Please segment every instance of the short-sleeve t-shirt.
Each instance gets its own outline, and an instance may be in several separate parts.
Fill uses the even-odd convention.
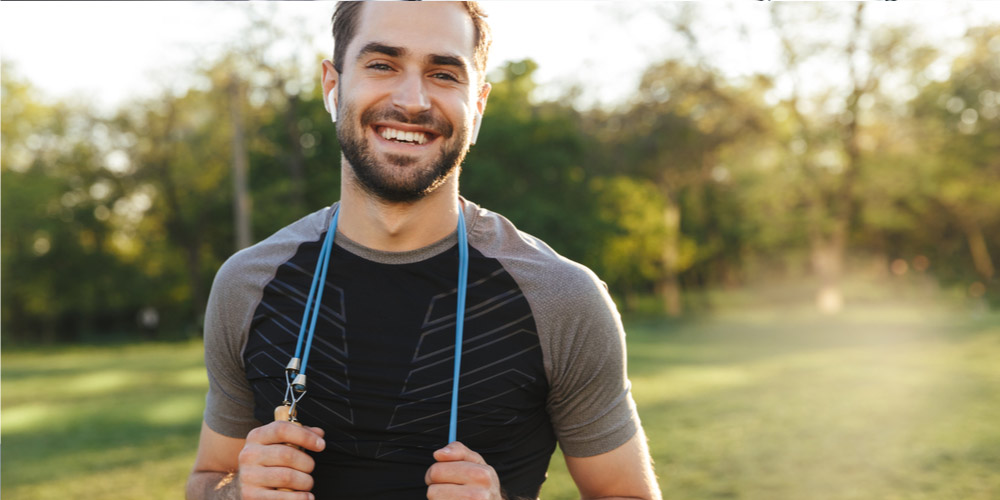
[[[469,269],[458,399],[458,440],[480,454],[495,469],[508,496],[537,498],[556,442],[570,456],[593,456],[619,447],[635,434],[640,425],[625,370],[624,329],[605,287],[590,270],[557,254],[541,241],[516,229],[506,218],[462,200],[469,244]],[[370,250],[336,233],[307,369],[308,389],[297,409],[301,423],[325,429],[326,450],[315,454],[314,493],[317,498],[399,499],[426,498],[425,471],[435,462],[431,453],[447,444],[454,356],[458,263],[457,232],[425,248],[404,252]],[[294,353],[306,302],[320,250],[337,204],[309,215],[228,259],[216,275],[205,316],[205,359],[210,382],[204,419],[212,431],[242,439],[254,428],[270,421],[286,393],[285,366]]]

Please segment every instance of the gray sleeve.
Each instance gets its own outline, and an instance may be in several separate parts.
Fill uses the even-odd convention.
[[[221,267],[214,280],[206,311],[204,324],[205,362],[209,382],[204,419],[209,428],[225,436],[242,439],[254,428],[260,425],[253,416],[253,394],[245,374],[242,358],[242,353],[246,340],[246,332],[260,296],[258,291],[256,300],[252,297],[254,291],[241,267],[242,255],[237,253]]]
[[[560,256],[543,242],[520,231],[502,216],[473,206],[467,207],[465,216],[470,229],[470,243],[486,255],[499,259],[518,284],[530,305],[537,327],[550,388],[547,407],[560,446],[566,455],[579,457],[592,456],[613,450],[628,441],[641,428],[626,372],[625,334],[619,314],[604,284],[588,268]]]
[[[641,426],[631,394],[626,367],[625,333],[618,312],[605,287],[590,271],[586,270],[568,279],[559,293],[540,299],[536,315],[543,351],[547,350],[550,391],[547,405],[560,446],[566,455],[579,457],[592,456],[613,450],[628,441]]]

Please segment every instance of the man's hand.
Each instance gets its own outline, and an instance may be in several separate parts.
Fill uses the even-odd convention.
[[[430,467],[425,475],[425,481],[428,486],[427,499],[432,500],[465,499],[502,500],[499,479],[494,469],[485,462],[481,456],[468,448],[460,442],[456,441],[434,452],[433,456],[437,462]]]
[[[313,479],[310,474],[316,466],[313,458],[303,451],[290,445],[317,452],[324,450],[323,430],[319,428],[298,426],[286,421],[276,421],[255,429],[247,435],[246,442],[238,457],[241,492],[243,500],[267,499],[310,500],[314,498],[310,491],[313,486]],[[278,487],[294,491],[288,492],[277,492]]]

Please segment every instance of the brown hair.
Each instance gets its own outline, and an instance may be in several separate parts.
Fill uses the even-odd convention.
[[[364,1],[339,1],[332,18],[332,31],[334,43],[333,65],[338,72],[342,72],[346,49],[355,35],[359,13]],[[491,31],[485,19],[487,15],[478,2],[472,1],[461,2],[466,9],[471,19],[475,29],[474,58],[474,64],[482,80],[485,74],[487,60],[492,40]]]

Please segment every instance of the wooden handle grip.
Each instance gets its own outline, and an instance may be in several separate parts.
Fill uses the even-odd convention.
[[[275,421],[286,421],[299,426],[303,425],[299,422],[291,419],[290,410],[291,407],[286,405],[280,405],[274,409],[274,415]],[[290,492],[294,490],[284,488],[279,488],[278,491],[286,491]],[[302,449],[299,447],[292,444],[285,444],[296,449]]]
[[[291,417],[290,412],[291,407],[287,405],[281,405],[276,407],[274,411],[274,417],[275,421],[288,421],[294,424],[301,426],[300,422],[293,421]]]

